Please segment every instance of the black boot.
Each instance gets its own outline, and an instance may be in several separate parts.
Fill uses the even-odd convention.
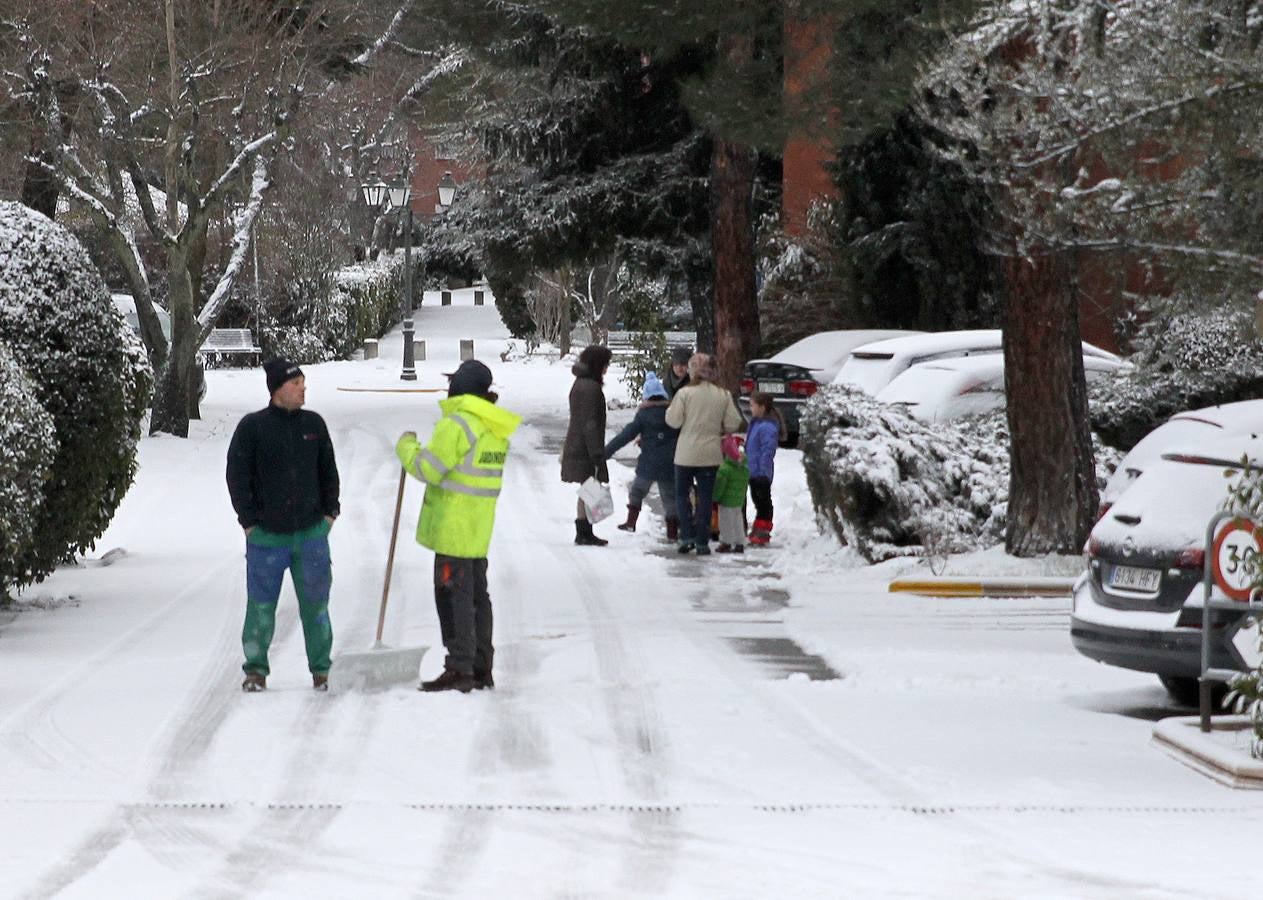
[[[607,541],[596,536],[593,532],[591,523],[585,519],[575,519],[576,530],[575,545],[598,546],[604,546],[608,544]]]
[[[641,506],[634,506],[629,504],[627,508],[628,512],[627,521],[617,526],[618,529],[628,532],[635,532],[637,521],[641,510]]]
[[[666,518],[666,531],[668,541],[674,542],[678,540],[679,532],[679,521],[678,517],[672,516]]]
[[[476,687],[473,674],[462,673],[452,669],[446,669],[436,679],[421,683],[419,690],[426,692],[437,692],[451,690],[456,690],[466,694]]]
[[[473,688],[475,690],[494,689],[495,685],[492,673],[489,671],[475,669],[473,676],[474,683]]]

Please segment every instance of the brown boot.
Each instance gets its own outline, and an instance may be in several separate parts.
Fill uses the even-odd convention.
[[[635,532],[637,521],[641,510],[641,506],[635,506],[628,504],[628,514],[626,522],[618,525],[617,528],[627,532]]]
[[[320,692],[328,692],[328,673],[312,673],[313,690]]]
[[[242,684],[242,690],[245,692],[260,692],[266,690],[266,676],[260,673],[252,672],[247,672]]]
[[[442,674],[433,680],[421,683],[419,690],[426,692],[437,692],[451,690],[456,690],[466,694],[476,687],[474,675],[466,673],[462,673],[452,669],[445,669]]]

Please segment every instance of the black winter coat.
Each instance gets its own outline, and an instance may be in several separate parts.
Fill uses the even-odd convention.
[[[233,506],[242,528],[260,526],[269,532],[290,533],[311,527],[324,516],[336,517],[340,513],[339,496],[340,485],[332,443],[325,422],[319,414],[305,410],[286,410],[270,404],[266,409],[246,415],[237,427],[228,449],[226,477]]]
[[[674,455],[680,431],[667,425],[665,419],[669,400],[649,400],[641,405],[632,421],[605,445],[604,454],[607,459],[636,437],[640,437],[640,454],[636,468],[636,475],[655,481],[674,480]]]
[[[570,420],[561,456],[561,478],[563,482],[581,483],[594,475],[599,481],[609,482],[604,452],[606,420],[606,404],[599,376],[590,373],[585,365],[577,362],[571,370],[576,377],[569,396]]]

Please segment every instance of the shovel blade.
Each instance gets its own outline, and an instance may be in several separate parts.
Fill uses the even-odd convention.
[[[340,654],[333,662],[330,672],[330,689],[336,691],[365,691],[384,690],[399,684],[418,682],[421,661],[429,647],[395,648],[382,647],[360,652]]]

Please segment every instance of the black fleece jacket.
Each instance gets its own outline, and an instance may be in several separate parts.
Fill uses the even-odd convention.
[[[316,413],[300,409],[291,411],[271,404],[265,409],[246,415],[237,427],[228,449],[226,477],[233,506],[243,529],[258,525],[269,532],[290,533],[311,527],[324,516],[336,517],[339,513],[339,480],[332,443],[324,420]]]

